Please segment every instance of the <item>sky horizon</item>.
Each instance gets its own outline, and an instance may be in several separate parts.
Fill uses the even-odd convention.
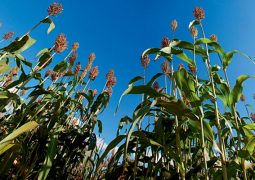
[[[196,0],[191,2],[186,0],[172,1],[174,0],[162,0],[157,2],[150,0],[143,0],[139,1],[135,0],[126,1],[122,0],[94,1],[60,1],[56,1],[63,4],[63,12],[57,17],[53,19],[56,27],[48,36],[46,33],[47,25],[42,25],[30,35],[37,40],[37,42],[31,49],[30,55],[26,52],[23,54],[29,56],[31,61],[38,51],[46,47],[51,47],[54,42],[57,35],[61,33],[65,34],[69,43],[69,50],[73,42],[79,41],[80,46],[78,59],[84,67],[91,52],[95,52],[96,58],[94,65],[99,65],[99,76],[93,84],[91,88],[97,88],[100,93],[105,83],[105,75],[110,69],[114,69],[117,77],[117,84],[114,88],[113,93],[108,107],[99,117],[103,123],[103,132],[101,136],[108,142],[116,136],[116,132],[120,119],[126,115],[131,116],[134,109],[139,102],[141,98],[140,96],[130,96],[124,97],[120,106],[118,113],[114,116],[114,112],[122,92],[127,88],[129,80],[138,75],[142,75],[143,71],[140,61],[140,56],[145,49],[152,47],[160,47],[162,38],[165,36],[171,37],[170,22],[175,18],[178,22],[178,28],[175,34],[176,38],[192,42],[192,39],[188,30],[188,23],[194,19],[192,11],[197,6],[202,7],[205,11],[205,18],[203,21],[207,37],[214,33],[218,36],[219,42],[226,51],[230,51],[236,49],[249,55],[254,59],[255,53],[253,43],[255,39],[253,35],[255,31],[255,13],[253,13],[253,9],[255,1],[250,0],[242,1],[208,1]],[[0,30],[0,35],[13,30],[15,33],[14,37],[22,36],[26,31],[47,15],[47,8],[53,1],[37,1],[27,0],[11,1],[3,0],[0,9],[1,13],[0,20],[1,25]],[[242,74],[254,75],[253,64],[240,55],[234,57],[233,62],[229,67],[228,72],[231,85],[233,86],[237,77]],[[244,94],[247,98],[248,103],[252,104],[254,101],[252,97],[254,93],[253,89],[248,87],[254,87],[255,80],[251,79],[244,83]],[[152,58],[147,72],[148,78],[157,72],[160,72],[160,62],[153,62]],[[58,59],[60,62],[62,56],[67,55],[68,49]],[[177,61],[176,66],[181,62]]]

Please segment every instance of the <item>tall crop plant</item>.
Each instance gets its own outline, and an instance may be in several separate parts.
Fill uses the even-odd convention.
[[[164,37],[160,48],[150,48],[144,51],[140,59],[145,70],[149,65],[151,55],[155,55],[155,61],[163,59],[162,66],[162,73],[155,74],[149,81],[145,82],[145,76],[138,76],[132,79],[122,96],[129,94],[137,94],[143,97],[141,103],[137,105],[131,117],[125,116],[120,121],[117,137],[111,142],[97,163],[97,170],[107,179],[222,179],[226,180],[231,178],[250,179],[255,177],[253,168],[254,162],[255,133],[254,115],[250,117],[247,107],[247,117],[241,117],[236,108],[236,104],[240,101],[245,101],[242,91],[244,81],[254,76],[242,75],[237,78],[235,84],[231,85],[228,79],[227,69],[235,54],[241,54],[254,63],[251,58],[236,50],[227,52],[219,45],[216,35],[212,35],[207,39],[203,26],[203,21],[205,14],[202,8],[196,7],[193,12],[195,19],[189,23],[189,28],[193,41],[189,42],[175,38],[174,34],[178,27],[177,20],[171,22],[172,38]],[[104,161],[110,150],[117,146],[118,150],[111,157],[106,167],[102,168],[100,164]],[[206,71],[206,76],[198,77],[198,71]],[[197,67],[197,61],[202,61],[205,66]],[[184,62],[175,68],[177,59]],[[160,87],[159,82],[162,77],[164,86]],[[120,134],[122,128],[126,128],[125,134]],[[148,125],[141,127],[141,122]],[[224,104],[221,109],[218,104]]]
[[[102,123],[97,117],[106,107],[112,92],[112,88],[116,83],[116,78],[112,69],[107,75],[105,86],[100,94],[97,95],[97,90],[90,89],[91,85],[98,75],[98,67],[93,65],[95,58],[95,54],[91,52],[86,66],[83,69],[80,62],[76,62],[78,53],[79,43],[75,42],[66,56],[63,60],[57,62],[58,55],[66,51],[68,44],[65,34],[60,34],[51,47],[42,49],[36,56],[37,60],[35,64],[23,57],[22,53],[30,48],[37,41],[29,35],[41,24],[50,24],[47,33],[50,33],[55,27],[52,18],[62,12],[62,4],[54,3],[48,7],[48,15],[22,36],[13,40],[8,46],[0,48],[0,179],[76,179],[89,178],[95,169],[95,164],[100,148],[96,144],[97,138],[94,132],[95,125],[98,125],[100,133],[102,130]],[[2,41],[7,41],[13,37],[13,31],[4,35]],[[53,66],[53,70],[48,68]]]

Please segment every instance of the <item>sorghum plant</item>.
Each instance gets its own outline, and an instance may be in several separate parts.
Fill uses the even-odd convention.
[[[96,89],[89,89],[88,86],[89,81],[95,81],[98,74],[98,67],[91,68],[96,56],[93,52],[89,57],[87,66],[83,68],[80,62],[75,63],[79,46],[78,41],[73,44],[70,51],[66,57],[61,61],[56,62],[55,58],[61,53],[65,53],[69,44],[65,35],[61,33],[50,48],[46,48],[40,51],[36,56],[37,60],[36,64],[27,60],[21,53],[28,50],[36,42],[30,35],[41,23],[49,23],[48,34],[55,26],[51,18],[62,12],[62,5],[54,2],[48,9],[48,15],[21,37],[16,39],[7,46],[1,48],[0,53],[0,179],[76,179],[89,178],[95,169],[94,163],[98,158],[99,149],[96,145],[97,138],[94,131],[95,126],[98,125],[100,134],[102,130],[102,123],[97,117],[107,106],[111,93],[104,89],[98,96]],[[112,88],[116,82],[116,77],[112,76],[107,82],[107,88]],[[11,32],[4,35],[2,39],[6,40],[12,37],[13,33]],[[52,67],[54,69],[46,69]]]
[[[193,12],[194,19],[189,25],[192,43],[175,38],[174,34],[177,30],[178,24],[176,20],[171,22],[172,38],[164,37],[160,48],[149,48],[142,53],[141,63],[146,69],[149,65],[148,59],[155,55],[155,61],[163,60],[161,67],[163,73],[158,73],[146,82],[144,76],[138,76],[132,79],[122,96],[129,94],[141,94],[143,98],[134,111],[132,117],[125,116],[120,121],[117,137],[109,145],[98,161],[96,173],[100,169],[106,179],[222,179],[226,180],[231,178],[250,179],[255,177],[253,166],[255,161],[254,156],[255,138],[254,129],[254,114],[250,114],[244,101],[248,117],[242,117],[236,108],[236,104],[245,100],[242,95],[243,81],[254,76],[242,75],[238,77],[235,84],[231,85],[228,80],[227,69],[235,53],[239,53],[255,63],[252,59],[236,50],[228,52],[221,47],[215,34],[207,38],[204,30],[202,21],[206,17],[203,8],[196,7]],[[117,145],[118,149],[103,171],[100,165],[105,159],[110,151]],[[141,121],[147,122],[154,118],[154,123],[144,127],[140,126]],[[207,71],[207,77],[199,77],[198,71]],[[206,68],[197,66],[198,61],[204,62]],[[164,86],[160,87],[159,83],[163,77]],[[176,63],[180,60],[184,62],[177,67]],[[219,103],[224,104],[223,108],[219,108]],[[125,134],[120,134],[125,127]],[[223,77],[220,76],[222,70]]]

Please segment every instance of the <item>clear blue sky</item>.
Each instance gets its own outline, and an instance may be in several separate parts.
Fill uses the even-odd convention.
[[[255,34],[255,14],[254,10],[255,4],[254,0],[239,1],[235,0],[215,1],[217,0],[177,0],[179,1],[171,0],[108,0],[94,1],[78,0],[74,1],[64,0],[58,2],[63,4],[64,12],[55,19],[56,29],[49,35],[46,34],[47,25],[42,26],[30,35],[39,41],[33,47],[31,52],[25,54],[33,60],[34,55],[41,49],[45,47],[51,47],[57,35],[62,32],[66,34],[70,45],[77,40],[80,44],[78,60],[85,66],[89,52],[95,52],[97,58],[94,64],[99,66],[100,76],[95,82],[93,86],[101,91],[105,82],[105,75],[110,68],[115,69],[117,80],[117,84],[114,89],[114,94],[107,109],[100,117],[103,122],[103,132],[102,136],[107,142],[114,137],[120,118],[127,114],[131,115],[132,110],[141,98],[137,96],[130,96],[123,99],[119,112],[116,116],[113,115],[118,100],[121,94],[125,89],[130,79],[135,76],[141,74],[142,70],[140,63],[140,56],[144,49],[151,47],[159,47],[163,36],[170,36],[170,31],[169,24],[172,19],[177,19],[179,26],[175,36],[178,38],[191,41],[192,40],[188,31],[188,24],[193,18],[192,10],[196,6],[203,7],[206,13],[206,19],[203,21],[205,26],[206,34],[209,35],[213,33],[217,34],[220,44],[227,50],[237,49],[248,54],[252,57],[255,57]],[[0,36],[6,32],[11,31],[15,31],[15,37],[23,34],[37,22],[47,15],[47,8],[53,1],[45,0],[41,1],[29,0],[17,0],[19,1],[2,0],[0,8],[0,21],[2,25],[0,29]],[[237,76],[241,74],[255,74],[254,65],[240,56],[236,56],[233,61],[228,70],[231,82],[234,83]],[[254,80],[250,80],[245,83],[246,87],[244,93],[251,104],[255,101],[252,99],[254,83]],[[151,63],[148,71],[151,75],[160,70],[160,62],[156,63]],[[69,52],[67,50],[64,55]]]

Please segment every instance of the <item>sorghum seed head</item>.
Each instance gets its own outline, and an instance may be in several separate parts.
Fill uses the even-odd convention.
[[[13,38],[12,37],[14,33],[15,32],[9,32],[3,35],[5,36],[1,37],[6,40],[11,39],[9,38]]]
[[[48,8],[48,15],[51,16],[56,16],[56,15],[61,13],[63,9],[62,6],[62,4],[61,3],[57,3],[55,2],[51,4]]]
[[[144,68],[147,68],[149,64],[150,60],[149,56],[146,54],[142,56],[141,59],[141,63]]]
[[[94,97],[95,96],[97,95],[97,89],[94,89],[92,92]]]
[[[79,48],[79,43],[77,42],[76,42],[72,45],[72,49],[70,50],[75,51]]]
[[[153,84],[153,88],[158,91],[160,88],[160,86],[158,82],[156,80]]]
[[[108,81],[107,79],[106,87],[109,88],[109,87],[113,87],[116,83],[117,82],[116,77],[111,77]]]
[[[172,20],[171,25],[171,29],[174,33],[175,32],[178,26],[178,24],[177,20],[173,19],[175,20]]]
[[[90,70],[89,79],[93,81],[94,81],[96,77],[97,77],[99,73],[98,68],[98,66],[97,66],[95,67],[94,67]]]
[[[114,78],[114,70],[112,68],[106,75],[106,80],[109,81],[113,76]]]
[[[190,29],[191,34],[193,38],[196,38],[198,35],[198,31],[196,27],[192,26]]]
[[[80,62],[77,62],[75,67],[74,74],[76,77],[79,73],[81,68],[81,66]]]
[[[51,75],[52,71],[49,69],[48,69],[45,74],[44,78],[45,78]]]
[[[96,58],[95,53],[92,52],[89,56],[88,60],[89,58],[89,63],[92,63],[95,59]]]
[[[58,72],[52,71],[51,76],[52,81],[55,82],[56,82],[59,76],[58,77]]]
[[[20,94],[20,96],[24,96],[26,94],[27,90],[23,89]]]
[[[55,41],[54,50],[56,53],[60,53],[64,51],[67,47],[68,42],[67,41],[66,37],[63,33],[61,34],[57,37]]]
[[[78,56],[78,53],[76,52],[72,52],[72,53],[69,57],[69,61],[71,65],[73,65]]]
[[[242,94],[240,98],[241,101],[245,101],[245,96]]]
[[[110,87],[106,89],[106,92],[110,95],[108,96],[112,96],[113,91],[112,88],[112,87]]]
[[[167,61],[164,61],[161,65],[162,72],[165,74],[168,74],[170,69],[169,70],[169,65]]]
[[[196,67],[194,65],[190,64],[188,64],[188,66],[190,73],[195,74],[196,72]]]
[[[178,70],[180,70],[185,67],[184,66],[183,64],[179,64],[178,66]]]
[[[218,42],[218,39],[216,35],[214,34],[213,33],[210,37],[210,40],[216,42]]]
[[[162,48],[167,47],[169,46],[171,42],[167,36],[163,37],[163,38],[161,42],[161,46]]]
[[[199,7],[195,7],[193,11],[193,13],[194,17],[198,20],[203,20],[205,18],[205,14],[203,9]]]
[[[81,73],[80,79],[82,79],[86,76],[87,72],[88,72],[86,66],[82,72],[82,75]]]
[[[255,113],[251,113],[251,118],[255,123]]]

